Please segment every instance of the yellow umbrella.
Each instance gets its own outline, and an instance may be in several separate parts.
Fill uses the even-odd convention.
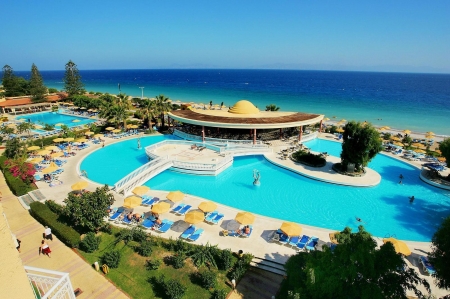
[[[438,157],[437,160],[441,162],[446,162],[446,158],[444,157]]]
[[[39,157],[35,158],[31,160],[30,159],[30,163],[37,164],[44,160],[42,157]]]
[[[329,118],[324,118],[323,121],[329,121],[331,119]]]
[[[302,231],[302,227],[295,223],[288,222],[284,222],[281,226],[281,228],[280,228],[286,235],[290,237],[293,236],[298,236],[300,235]]]
[[[95,134],[93,137],[97,138],[104,137],[104,135],[102,134]]]
[[[132,196],[131,197],[127,197],[124,201],[124,207],[131,208],[141,205],[142,201],[142,197]]]
[[[31,146],[26,149],[29,151],[34,151],[40,149],[40,147],[38,146]]]
[[[338,128],[337,130],[336,128],[336,132],[341,133],[345,132],[346,131],[342,128]]]
[[[435,133],[431,131],[425,133],[428,135],[435,135]]]
[[[185,194],[179,191],[173,191],[167,194],[166,198],[172,201],[173,202],[177,202],[182,201],[185,195]]]
[[[70,137],[64,139],[65,142],[69,142],[74,141],[74,138]]]
[[[111,131],[114,133],[118,133],[122,131],[119,129],[115,129]]]
[[[108,127],[104,130],[111,131],[115,129],[116,128],[112,127]]]
[[[62,138],[57,138],[52,141],[56,143],[62,142],[65,140]]]
[[[394,136],[389,139],[396,141],[400,141],[403,139],[398,138],[400,137]]]
[[[84,181],[80,181],[76,183],[71,186],[72,190],[74,190],[74,191],[86,189],[87,185],[88,187],[88,182]]]
[[[143,195],[149,191],[150,189],[149,187],[145,186],[137,186],[139,187],[135,187],[132,191],[133,194],[134,192],[134,194],[139,196]]]
[[[75,141],[77,142],[85,142],[89,141],[85,138],[80,138]]]
[[[409,130],[403,130],[402,132],[405,134],[409,134],[412,132]]]
[[[188,223],[193,224],[199,223],[204,221],[204,213],[200,211],[189,211],[185,216],[185,217],[184,221]]]
[[[336,236],[340,233],[338,230],[337,232],[329,233],[329,235],[331,243],[335,244],[339,244],[339,243],[336,238]]]
[[[417,153],[426,153],[426,151],[421,149],[413,150]]]
[[[387,129],[385,127],[381,127],[376,130],[382,131],[385,131]]]
[[[130,128],[132,129],[136,129],[140,126],[136,125],[131,125]]]
[[[96,133],[89,131],[87,133],[86,131],[84,135],[90,136]]]
[[[404,145],[400,142],[394,142],[393,144],[397,146],[399,146],[403,147]]]
[[[129,124],[125,127],[127,128],[131,128],[132,124]]]
[[[78,119],[76,119],[71,122],[80,122],[80,120]]]
[[[48,150],[40,150],[42,151],[38,151],[37,154],[40,155],[46,155],[50,154],[50,151]]]
[[[427,148],[426,147],[426,146],[420,143],[413,143],[412,146],[416,148],[423,149]]]
[[[427,139],[433,139],[435,136],[431,134],[428,134],[424,137]]]
[[[393,244],[396,252],[404,255],[407,256],[411,255],[411,252],[407,245],[404,242],[391,237],[389,238],[383,239],[384,244],[385,243],[389,242]]]
[[[213,202],[209,201],[206,201],[199,204],[198,208],[204,212],[211,212],[217,209],[217,204]]]
[[[55,151],[59,151],[61,149],[59,147],[55,146],[48,146],[44,148],[46,149],[44,150],[50,150],[51,152],[51,150]]]
[[[248,212],[240,212],[236,215],[235,220],[238,222],[244,225],[252,224],[254,222],[255,218],[256,217],[252,214]]]
[[[52,157],[50,158],[55,158],[60,157],[64,155],[63,152],[59,151],[59,152],[54,153],[50,155]]]
[[[55,125],[55,126],[59,126],[59,127],[64,125],[64,123],[58,123],[56,124]]]
[[[167,202],[160,202],[155,204],[154,204],[151,210],[154,213],[160,214],[168,212],[170,209],[170,204]]]
[[[58,168],[58,166],[53,162],[51,162],[49,166],[47,168],[43,169],[42,173],[44,174],[48,174],[53,172],[57,170]]]
[[[385,131],[386,130],[390,130],[391,128],[388,126],[384,126]]]
[[[8,124],[7,127],[11,128],[15,128],[16,126],[16,124],[12,123],[13,124]]]
[[[443,153],[441,151],[437,149],[437,150],[434,151],[440,155]]]

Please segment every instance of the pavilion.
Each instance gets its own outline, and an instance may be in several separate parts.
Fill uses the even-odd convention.
[[[239,129],[248,130],[253,138],[253,143],[256,143],[257,134],[257,130],[272,129],[280,129],[280,136],[282,128],[300,128],[298,138],[301,142],[303,130],[303,126],[319,123],[321,131],[324,115],[303,113],[299,112],[267,111],[261,111],[250,102],[246,100],[240,100],[228,109],[223,109],[219,108],[215,109],[197,109],[190,107],[186,110],[175,110],[168,113],[170,119],[179,121],[185,124],[197,125],[201,127],[202,141],[205,142],[205,127],[218,128]]]

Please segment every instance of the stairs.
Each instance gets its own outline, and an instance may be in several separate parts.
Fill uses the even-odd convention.
[[[42,194],[40,190],[33,190],[35,191],[30,191],[29,193],[22,196],[18,197],[19,201],[24,208],[28,210],[31,203],[35,201],[45,201],[46,199],[46,197]]]
[[[256,268],[273,273],[278,275],[285,276],[286,274],[283,264],[273,261],[257,257],[254,257],[251,263],[250,262],[250,266]]]
[[[250,268],[239,282],[236,289],[228,298],[231,299],[243,299],[241,298],[250,299],[271,299],[277,294],[281,284],[283,280],[283,276],[254,267],[250,267]]]

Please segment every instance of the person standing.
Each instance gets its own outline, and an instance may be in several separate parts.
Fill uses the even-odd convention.
[[[20,242],[19,238],[18,240],[15,234],[12,234],[12,236],[15,246],[19,253],[21,252],[20,249],[21,240]]]
[[[51,228],[50,228],[47,226],[45,226],[44,235],[44,239],[53,241],[52,233]]]
[[[41,242],[40,251],[44,254],[49,255],[47,256],[51,257],[51,252],[50,248],[46,242],[44,241],[46,240],[42,240]]]
[[[400,174],[399,179],[400,179],[399,184],[403,184],[402,183],[403,178],[404,178],[402,174]]]

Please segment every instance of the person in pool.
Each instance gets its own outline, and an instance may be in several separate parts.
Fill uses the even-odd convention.
[[[412,196],[408,198],[410,199],[409,202],[412,203],[413,203],[415,199],[415,198],[416,197]]]

